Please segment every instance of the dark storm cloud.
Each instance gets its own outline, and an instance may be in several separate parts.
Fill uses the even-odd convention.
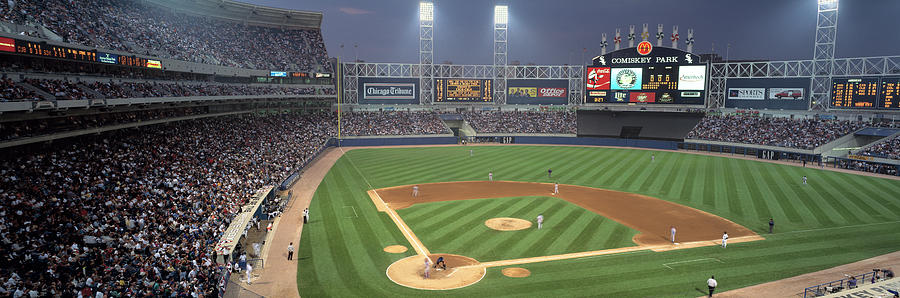
[[[629,25],[635,25],[639,35],[642,23],[648,23],[651,36],[656,33],[656,24],[664,23],[666,35],[670,35],[673,25],[680,26],[681,48],[689,27],[695,30],[695,52],[705,53],[712,51],[734,59],[808,59],[812,57],[816,17],[816,0],[605,0],[555,0],[506,1],[460,0],[445,1],[435,0],[435,62],[451,61],[456,64],[487,64],[492,62],[492,24],[493,4],[510,4],[509,60],[523,63],[550,64],[580,63],[582,56],[587,60],[599,53],[601,33],[607,32],[611,49],[613,33],[618,27],[627,35]],[[330,55],[352,60],[356,57],[369,62],[417,62],[417,33],[418,1],[402,0],[371,1],[351,0],[317,1],[269,0],[241,0],[255,4],[294,9],[324,12],[323,32]],[[900,0],[842,0],[840,6],[837,57],[900,55],[900,35],[896,31],[900,24]]]

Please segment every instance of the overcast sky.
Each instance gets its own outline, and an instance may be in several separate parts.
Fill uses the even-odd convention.
[[[586,47],[585,62],[600,53],[601,33],[607,33],[611,50],[615,28],[622,28],[623,41],[630,25],[635,25],[637,35],[641,32],[643,23],[648,23],[652,40],[658,24],[664,24],[666,36],[670,35],[673,25],[679,25],[682,49],[688,28],[695,29],[695,53],[715,52],[733,59],[811,59],[816,21],[816,0],[545,0],[497,1],[472,0],[435,0],[435,62],[451,61],[455,64],[492,64],[492,47],[493,5],[509,4],[509,60],[546,65],[565,64],[578,64],[582,57],[582,49]],[[240,0],[245,2],[283,8],[324,12],[323,33],[329,54],[347,60],[358,58],[370,62],[392,62],[417,63],[418,0],[333,0],[329,1],[287,0]],[[900,55],[900,0],[841,0],[836,57]],[[664,46],[672,45],[667,39]]]

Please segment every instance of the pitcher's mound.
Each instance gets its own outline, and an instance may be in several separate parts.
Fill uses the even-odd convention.
[[[391,245],[389,246],[388,246],[383,249],[385,252],[392,253],[403,253],[407,251],[408,250],[407,247],[406,247],[402,245]]]
[[[509,267],[511,268],[506,268],[501,271],[504,276],[518,278],[526,277],[530,276],[530,271],[524,268],[516,267]]]
[[[439,257],[443,257],[446,264],[446,269],[436,268],[430,268],[430,277],[426,279],[424,275],[425,267],[424,257],[420,255],[411,256],[399,260],[391,264],[387,269],[387,276],[394,282],[400,285],[415,289],[430,290],[447,290],[461,288],[475,283],[481,280],[484,276],[486,272],[485,267],[471,266],[480,264],[477,260],[464,256],[448,254],[433,254],[429,256],[434,263]]]
[[[532,222],[523,219],[502,217],[503,218],[492,218],[485,221],[485,225],[490,228],[495,230],[504,231],[513,231],[527,229],[532,226]]]

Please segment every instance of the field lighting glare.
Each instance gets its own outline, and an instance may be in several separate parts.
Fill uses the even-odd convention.
[[[433,21],[433,18],[434,6],[432,2],[420,2],[420,20],[423,21]]]
[[[833,3],[838,1],[836,0],[818,0],[818,3],[821,4],[828,4]]]
[[[495,11],[494,16],[495,24],[507,24],[508,20],[508,6],[504,5],[497,5],[499,6],[495,6]]]

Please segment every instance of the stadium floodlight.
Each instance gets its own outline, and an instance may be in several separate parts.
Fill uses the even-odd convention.
[[[496,6],[495,7],[494,16],[494,20],[495,24],[507,24],[508,22],[508,6],[504,5],[498,5]]]
[[[420,21],[433,21],[434,6],[433,2],[420,2]]]

